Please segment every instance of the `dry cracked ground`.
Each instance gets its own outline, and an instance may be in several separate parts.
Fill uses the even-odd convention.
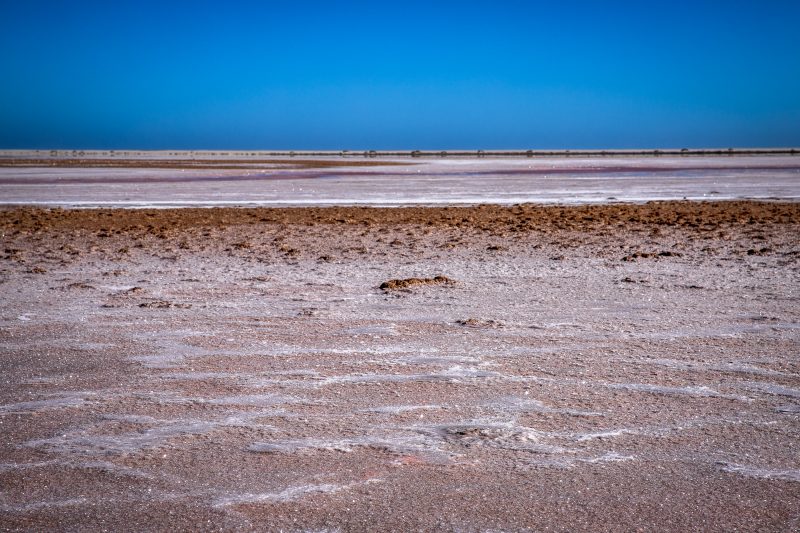
[[[692,202],[570,207],[370,208],[122,210],[1,209],[0,316],[0,528],[7,530],[459,530],[611,531],[620,530],[788,531],[800,529],[800,302],[800,203]]]

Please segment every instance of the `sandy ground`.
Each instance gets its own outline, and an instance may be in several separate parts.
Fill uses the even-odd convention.
[[[740,531],[800,529],[800,294],[800,203],[679,202],[575,207],[369,208],[121,210],[1,210],[0,347],[0,530],[334,530]]]

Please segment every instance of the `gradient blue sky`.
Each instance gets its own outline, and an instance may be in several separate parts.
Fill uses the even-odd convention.
[[[366,2],[115,2],[7,0],[0,3],[0,69],[0,148],[167,149],[414,149],[723,147],[800,146],[800,1],[724,2]]]

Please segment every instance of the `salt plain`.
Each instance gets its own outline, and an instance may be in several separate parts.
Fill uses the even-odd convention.
[[[375,165],[384,162],[392,166],[346,167],[313,169],[277,168],[272,164],[262,171],[250,164],[239,170],[128,168],[0,167],[1,202],[5,204],[74,207],[118,206],[122,207],[249,206],[274,206],[367,205],[374,206],[544,203],[567,204],[621,202],[642,202],[652,200],[800,199],[800,156],[739,156],[718,157],[669,157],[520,158],[490,159],[463,158],[367,160]],[[289,166],[294,158],[282,158]]]
[[[0,393],[0,525],[5,529],[136,530],[555,530],[792,530],[800,527],[800,418],[800,295],[800,207],[790,200],[798,180],[782,162],[772,186],[768,171],[705,182],[684,179],[676,191],[753,190],[785,201],[684,202],[558,206],[495,206],[375,209],[146,209],[160,190],[141,189],[137,210],[65,210],[6,208],[0,212],[4,249],[0,273],[0,367],[5,384]],[[68,204],[73,185],[43,185],[3,189]],[[382,291],[385,280],[442,274],[455,283]],[[115,190],[96,182],[90,201],[118,202]],[[357,189],[353,176],[349,191],[372,203],[388,193]],[[273,181],[287,187],[290,179],[249,183],[262,196]],[[488,179],[472,178],[472,203]],[[304,183],[336,184],[336,179],[306,178]]]

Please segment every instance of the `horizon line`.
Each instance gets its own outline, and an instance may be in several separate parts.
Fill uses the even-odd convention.
[[[488,157],[517,156],[527,157],[546,156],[566,156],[585,155],[589,156],[640,155],[656,156],[665,155],[800,155],[800,147],[756,147],[700,148],[576,149],[466,149],[392,150],[374,150],[370,149],[350,150],[281,150],[259,149],[110,149],[0,149],[0,157],[28,156],[33,155],[49,158],[108,156],[113,157],[135,155],[161,155],[184,156],[200,155],[207,156],[279,156],[283,157],[310,156],[339,157]]]

